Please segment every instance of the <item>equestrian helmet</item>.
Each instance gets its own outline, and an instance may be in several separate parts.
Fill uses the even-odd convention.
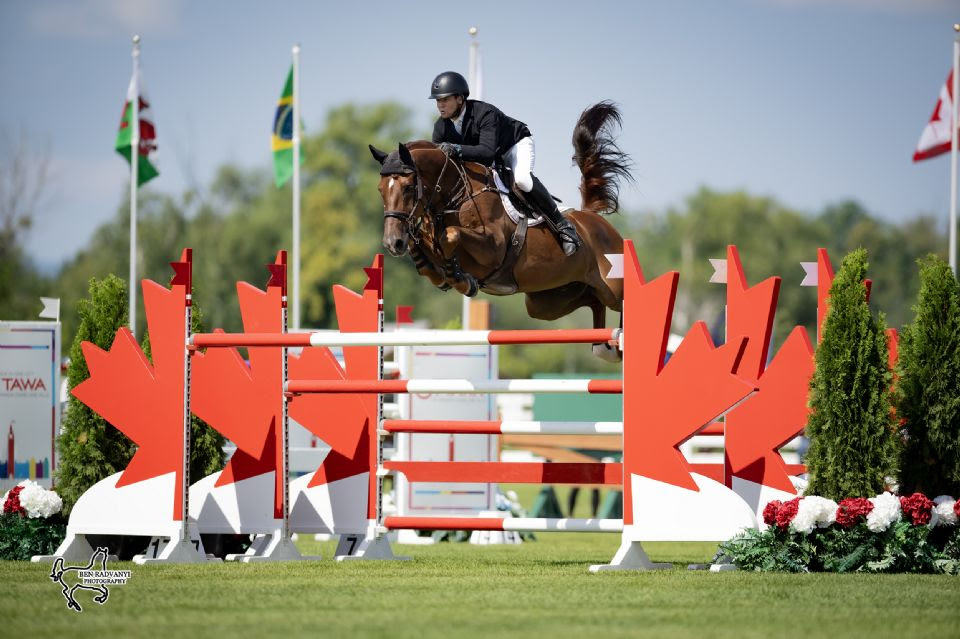
[[[469,87],[465,78],[459,73],[452,71],[447,71],[438,75],[433,81],[431,87],[431,93],[428,99],[437,99],[459,94],[465,98],[469,96]]]

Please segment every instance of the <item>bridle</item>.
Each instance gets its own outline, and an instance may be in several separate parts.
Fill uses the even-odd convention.
[[[415,162],[410,170],[414,175],[414,182],[416,190],[416,200],[410,211],[384,210],[384,219],[398,219],[405,227],[405,231],[416,246],[422,241],[423,215],[414,215],[419,208],[432,219],[435,245],[439,248],[439,236],[444,227],[444,217],[448,214],[458,213],[464,201],[474,195],[469,189],[469,181],[463,168],[444,153],[444,163],[436,182],[432,188],[424,189],[424,180]],[[453,166],[459,175],[458,188],[447,201],[437,206],[433,200],[442,193],[443,179],[448,166]]]

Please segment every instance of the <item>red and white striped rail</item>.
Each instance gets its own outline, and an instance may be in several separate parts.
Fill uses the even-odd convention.
[[[335,347],[352,346],[397,346],[541,344],[562,344],[620,342],[621,328],[610,329],[576,329],[443,331],[427,330],[406,330],[389,333],[371,332],[344,333],[332,332],[288,333],[199,333],[191,336],[190,343],[194,348],[221,347],[296,347],[319,346]]]
[[[408,529],[433,530],[478,530],[529,532],[623,532],[623,519],[533,518],[486,518],[464,517],[411,517],[389,516],[384,519],[384,527],[391,530]]]
[[[524,379],[502,380],[428,379],[414,379],[412,380],[289,380],[285,386],[286,392],[294,394],[313,393],[371,393],[470,394],[556,393],[622,394],[622,380],[613,379],[591,380]]]
[[[403,473],[409,482],[492,483],[562,484],[588,484],[618,486],[623,485],[623,467],[621,463],[583,462],[471,462],[449,461],[384,461],[381,472],[385,474],[391,471]]]
[[[533,434],[556,435],[620,435],[623,431],[623,422],[532,421],[512,420],[497,421],[412,420],[387,419],[382,422],[382,432],[387,433],[426,433],[449,434]]]

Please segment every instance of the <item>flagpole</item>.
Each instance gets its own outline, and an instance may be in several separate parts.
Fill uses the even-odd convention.
[[[471,90],[471,95],[474,99],[481,100],[483,95],[478,83],[477,63],[478,57],[478,43],[475,39],[479,30],[475,27],[470,27],[468,31],[471,38],[469,49],[468,70],[468,85]],[[462,330],[470,330],[470,322],[471,298],[463,295],[462,302]]]
[[[300,73],[299,69],[300,45],[296,44],[292,47],[293,63],[293,127],[292,131],[293,153],[293,196],[292,260],[293,264],[292,291],[293,331],[299,330],[300,326],[300,146],[301,140],[300,117]]]
[[[951,182],[949,228],[949,262],[955,276],[957,272],[957,248],[956,244],[958,189],[958,178],[957,174],[958,160],[958,111],[958,99],[960,92],[960,24],[954,24],[955,36],[953,51],[952,95],[951,142]]]
[[[139,122],[139,106],[140,98],[139,75],[140,35],[134,35],[132,40],[133,44],[132,51],[134,81],[135,83],[134,102],[131,106],[131,121],[128,126],[132,126],[130,153],[131,178],[130,183],[130,244],[129,267],[129,327],[132,333],[136,336],[137,286],[136,282],[137,224],[137,191],[140,137]]]

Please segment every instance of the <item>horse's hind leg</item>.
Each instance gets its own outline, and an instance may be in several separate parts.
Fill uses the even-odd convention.
[[[593,354],[601,359],[610,362],[618,362],[622,361],[622,352],[615,345],[611,345],[608,341],[593,344]],[[593,315],[594,329],[600,329],[605,328],[607,306],[595,297],[593,301],[590,305]]]

